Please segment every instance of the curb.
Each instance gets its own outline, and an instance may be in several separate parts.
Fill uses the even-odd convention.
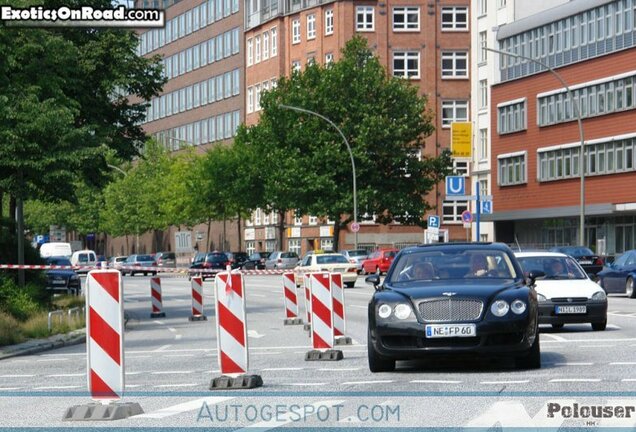
[[[86,339],[86,329],[79,329],[66,334],[55,335],[45,339],[34,339],[18,344],[1,348],[0,349],[0,360],[17,356],[28,355],[62,347],[85,343]]]

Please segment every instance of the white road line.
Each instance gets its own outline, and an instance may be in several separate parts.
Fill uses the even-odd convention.
[[[35,387],[34,390],[49,390],[66,389],[70,389],[81,388],[82,386],[77,385],[75,386],[51,386]]]
[[[153,375],[159,375],[178,374],[190,374],[194,372],[192,371],[155,371],[157,372],[152,372]]]
[[[636,365],[636,362],[610,362],[609,365]]]
[[[38,359],[37,362],[41,362],[56,361],[67,361],[70,359],[66,358],[49,358],[45,359]]]
[[[194,354],[176,354],[172,355],[164,355],[164,357],[169,358],[175,358],[190,357],[194,357]]]
[[[283,367],[279,368],[266,368],[260,370],[262,371],[296,371],[305,369],[306,368],[298,367]]]
[[[137,388],[142,386],[139,384],[126,384],[125,387],[128,388]]]
[[[125,372],[125,375],[138,375],[146,372],[135,371],[137,372]]]
[[[82,377],[86,376],[86,373],[79,373],[77,374],[58,374],[48,375],[45,377]]]
[[[628,379],[623,379],[620,381],[625,382],[636,382],[636,379],[626,378]]]
[[[578,348],[584,349],[585,348],[608,348],[615,347],[615,345],[588,345],[584,346],[579,346]]]
[[[632,342],[636,342],[636,338],[613,338],[609,339],[594,339],[594,342],[604,343],[607,342],[617,342],[621,343]],[[590,339],[565,339],[557,342],[578,343],[590,343]],[[554,343],[558,341],[542,340],[541,343]],[[543,336],[555,336],[543,333],[542,333]]]
[[[256,429],[261,432],[264,432],[272,429],[276,429],[293,421],[297,418],[298,412],[288,412],[280,416],[276,415],[274,420],[265,421],[252,424],[238,431],[239,432],[251,429]],[[313,412],[317,412],[319,407],[327,407],[329,408],[337,405],[341,405],[346,401],[342,400],[324,400],[322,401],[318,401],[312,404],[314,408]]]
[[[168,327],[168,330],[171,332],[175,333],[178,331],[174,328],[170,327]]]
[[[368,381],[354,381],[344,382],[341,384],[346,385],[355,385],[372,384],[376,384],[391,383],[395,381],[393,380],[370,380]]]
[[[161,419],[190,411],[199,410],[206,404],[209,406],[235,399],[232,397],[211,397],[207,398],[198,399],[165,408],[149,413],[142,414],[130,418],[148,418]]]
[[[362,368],[320,368],[319,371],[357,371],[361,369]]]
[[[153,387],[155,388],[170,388],[189,387],[194,387],[200,385],[197,383],[185,383],[181,384],[171,384],[157,385]]]
[[[164,345],[160,347],[153,351],[156,352],[164,351],[166,350],[172,346],[173,345],[167,344],[169,345]]]
[[[179,340],[183,337],[182,336],[181,334],[177,334],[176,336],[175,334],[175,340]]]
[[[322,386],[328,384],[326,383],[284,383],[280,385],[293,386]]]
[[[157,320],[153,320],[153,322],[160,325],[164,325],[165,323],[163,321]]]
[[[0,375],[0,378],[19,378],[34,377],[38,375],[33,374],[14,374],[12,375]]]
[[[487,385],[495,385],[516,384],[522,384],[529,383],[529,380],[514,380],[510,381],[484,381],[480,382],[480,384]]]
[[[560,362],[558,363],[553,363],[554,366],[591,366],[595,364],[591,362]]]
[[[127,360],[130,359],[138,359],[149,358],[152,356],[130,356],[126,355],[125,357]]]
[[[614,329],[618,330],[623,329],[619,326],[614,324],[607,324],[606,327],[608,329]]]
[[[0,387],[0,391],[8,391],[19,390],[22,388],[20,387]]]
[[[461,384],[462,382],[463,381],[453,380],[411,380],[410,383],[414,383],[433,384]]]
[[[568,340],[560,336],[555,335],[547,333],[541,333],[542,336],[551,338],[555,341],[562,342],[568,342]]]
[[[562,378],[564,379],[553,379],[548,381],[551,383],[555,383],[574,382],[601,382],[601,379],[579,379],[571,378],[573,379],[568,379]]]
[[[277,355],[282,354],[282,352],[259,352],[258,355]]]

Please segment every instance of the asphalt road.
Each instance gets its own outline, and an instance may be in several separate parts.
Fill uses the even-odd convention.
[[[130,318],[125,335],[126,389],[125,402],[139,402],[145,414],[114,422],[61,422],[64,412],[69,407],[90,402],[86,389],[85,345],[72,346],[39,354],[0,361],[0,427],[53,427],[66,428],[75,426],[205,428],[259,428],[265,430],[283,427],[396,427],[527,426],[636,426],[636,413],[620,418],[618,409],[611,418],[582,418],[587,411],[578,412],[579,418],[568,417],[567,407],[595,405],[636,407],[636,301],[622,296],[610,296],[607,331],[593,332],[589,325],[571,325],[558,332],[542,327],[542,369],[534,371],[516,371],[508,361],[418,362],[399,363],[397,372],[375,374],[369,373],[366,356],[366,305],[373,291],[360,277],[355,288],[346,290],[347,332],[354,340],[354,345],[342,347],[344,360],[336,362],[305,362],[304,355],[311,348],[308,333],[300,326],[284,326],[281,276],[246,276],[250,372],[262,376],[265,386],[256,390],[208,391],[211,378],[219,376],[213,310],[212,281],[204,282],[204,309],[209,321],[190,322],[190,285],[187,278],[166,276],[162,282],[166,318],[150,319],[149,277],[124,277],[125,308]]]

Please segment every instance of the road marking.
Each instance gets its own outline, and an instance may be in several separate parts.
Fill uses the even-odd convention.
[[[125,375],[138,375],[143,373],[145,372],[141,372],[137,371],[139,372],[125,372]]]
[[[158,375],[177,374],[189,374],[194,372],[192,371],[155,371],[157,372],[152,372],[153,375]]]
[[[126,384],[125,387],[128,388],[137,388],[142,386],[139,384]]]
[[[278,355],[283,353],[281,352],[260,352],[258,353],[259,357],[261,355]]]
[[[551,365],[558,366],[590,366],[595,364],[591,362],[561,362],[559,363],[554,363]]]
[[[599,382],[602,380],[600,379],[577,379],[573,378],[571,379],[567,379],[563,378],[565,379],[555,379],[549,380],[550,383],[554,383],[573,382]]]
[[[160,325],[164,325],[165,323],[163,321],[157,320],[153,320],[153,322]]]
[[[615,347],[615,345],[587,345],[585,346],[581,346],[577,347],[582,349],[585,348],[608,348]]]
[[[204,403],[208,405],[213,405],[235,399],[232,397],[208,397],[179,404],[152,412],[130,417],[133,418],[149,418],[160,419],[176,415],[182,413],[195,410],[200,410],[203,406]]]
[[[168,327],[168,330],[171,332],[175,333],[178,331],[174,328],[170,327]]]
[[[279,368],[268,368],[260,369],[263,371],[295,371],[302,370],[305,368],[299,367],[283,367]]]
[[[70,359],[66,358],[49,358],[45,359],[38,359],[37,362],[41,362],[56,361],[67,361]]]
[[[462,381],[450,380],[411,380],[410,383],[415,383],[436,384],[458,384],[462,383]]]
[[[138,359],[149,358],[152,356],[130,356],[126,355],[125,359]]]
[[[20,387],[0,387],[0,391],[10,391],[19,390],[22,388]]]
[[[636,362],[610,362],[609,365],[636,365]]]
[[[47,377],[81,377],[86,376],[86,373],[80,373],[78,374],[59,374],[47,375]]]
[[[320,368],[319,371],[357,371],[361,369],[362,368]]]
[[[555,341],[562,342],[568,342],[568,340],[560,336],[555,335],[547,333],[541,333],[541,335],[547,337],[551,338]]]
[[[606,327],[606,329],[613,329],[618,330],[623,329],[619,326],[614,324],[607,324]]]
[[[294,386],[322,386],[328,384],[326,383],[284,383],[281,385]]]
[[[190,357],[194,357],[194,354],[176,354],[172,355],[164,355],[164,357],[169,358],[173,358]]]
[[[623,379],[620,381],[625,382],[636,382],[636,379],[631,379],[627,378],[629,379]]]
[[[636,338],[613,338],[609,339],[594,339],[594,342],[618,342],[622,343],[631,342],[636,342]],[[590,339],[564,339],[557,342],[576,343],[590,343]],[[541,343],[555,343],[558,341],[542,340]],[[543,336],[555,336],[548,334],[542,333]]]
[[[197,383],[186,383],[182,384],[171,384],[157,385],[153,387],[155,388],[170,388],[189,387],[194,387],[200,385]]]
[[[522,384],[529,383],[529,380],[514,380],[510,381],[484,381],[480,382],[480,384],[489,385],[495,385],[516,384]]]
[[[19,378],[34,377],[38,375],[33,374],[15,374],[13,375],[0,375],[0,378]]]
[[[47,390],[66,389],[70,389],[81,388],[82,386],[77,385],[75,386],[51,386],[35,387],[34,390]]]
[[[175,340],[179,340],[183,337],[182,336],[181,334],[177,334],[176,336],[175,334]]]
[[[153,351],[156,352],[164,351],[166,350],[172,346],[173,345],[167,344],[169,345],[164,345],[160,347]]]
[[[261,334],[257,332],[259,331],[253,330],[248,330],[247,333],[248,337],[251,338],[259,339],[265,336],[265,334]]]
[[[251,429],[256,429],[263,432],[273,429],[275,429],[292,422],[297,418],[298,414],[296,411],[292,412],[288,411],[287,413],[275,416],[275,420],[264,421],[253,424],[239,430],[239,432]],[[346,401],[342,400],[325,400],[316,402],[310,405],[314,407],[313,412],[317,412],[319,408],[325,407],[329,408],[337,405],[341,405]]]
[[[372,384],[376,384],[391,383],[395,381],[393,380],[370,380],[368,381],[354,381],[344,382],[341,384],[346,385],[353,385]]]

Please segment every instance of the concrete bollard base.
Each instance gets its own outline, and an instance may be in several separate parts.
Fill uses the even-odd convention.
[[[194,315],[189,317],[189,321],[205,321],[207,320],[207,316],[203,315]]]
[[[341,361],[344,357],[342,350],[328,350],[324,351],[316,350],[312,350],[307,352],[305,356],[305,361]]]
[[[150,318],[162,318],[166,316],[164,312],[153,312],[150,314]]]
[[[339,336],[335,338],[335,345],[352,345],[352,341],[351,337],[345,336]]]
[[[250,389],[260,387],[263,385],[263,381],[260,375],[242,375],[235,377],[223,375],[222,376],[212,379],[210,386],[210,390],[221,390],[244,389]]]
[[[303,322],[301,318],[289,318],[284,320],[284,325],[303,325]]]
[[[67,409],[62,419],[64,421],[108,421],[119,420],[144,413],[139,403],[111,403],[107,404],[93,403],[83,405],[73,406]]]

